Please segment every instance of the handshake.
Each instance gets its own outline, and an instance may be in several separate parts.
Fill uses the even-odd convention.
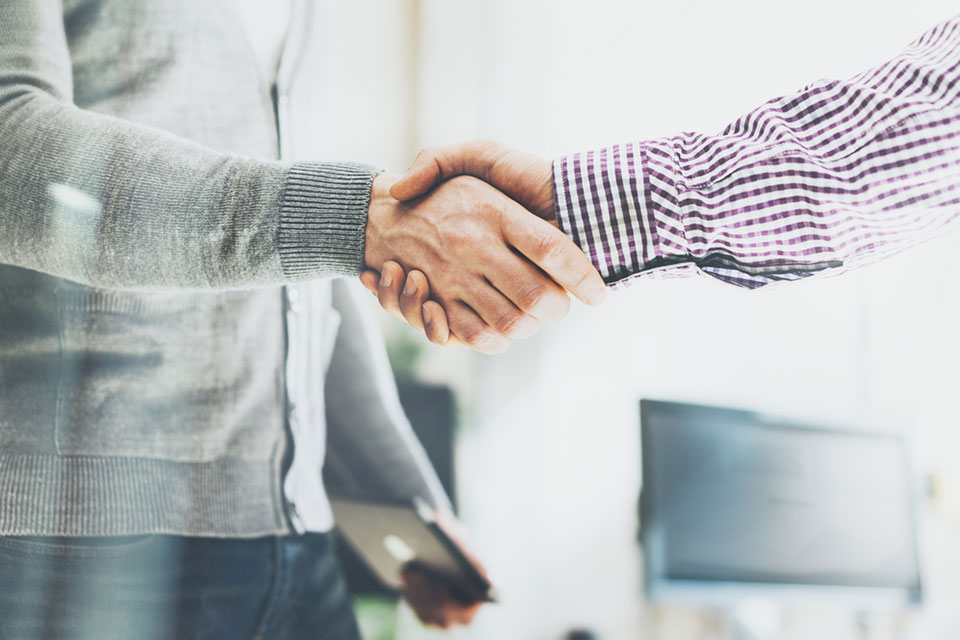
[[[606,287],[600,275],[580,248],[557,227],[551,162],[492,142],[479,141],[421,151],[404,177],[381,174],[373,182],[366,233],[364,285],[378,296],[380,304],[409,323],[436,344],[460,344],[488,354],[504,351],[512,340],[531,337],[544,322],[562,319],[569,311],[568,291],[587,304],[599,304],[606,296]]]

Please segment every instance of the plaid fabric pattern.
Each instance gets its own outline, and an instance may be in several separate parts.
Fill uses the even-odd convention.
[[[825,272],[839,273],[902,251],[952,228],[960,215],[960,15],[926,32],[894,59],[845,81],[822,80],[794,94],[772,100],[735,121],[717,136],[688,133],[658,140],[633,142],[561,157],[553,163],[559,226],[586,252],[609,285],[618,286],[643,274],[682,275],[699,272],[748,289]]]

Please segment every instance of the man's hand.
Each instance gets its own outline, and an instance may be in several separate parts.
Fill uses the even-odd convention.
[[[551,162],[545,159],[489,141],[477,141],[422,150],[406,174],[391,185],[390,192],[395,199],[406,201],[418,198],[459,175],[471,175],[490,184],[542,219],[556,226]],[[437,344],[471,344],[450,317],[450,310],[436,293],[443,288],[423,273],[393,261],[386,261],[381,267],[380,273],[369,269],[360,276],[363,284],[378,296],[382,306],[427,335],[428,339]],[[585,301],[589,303],[600,302],[606,293],[592,264],[589,270],[593,298]],[[553,278],[560,284],[569,288],[563,281]]]
[[[530,336],[538,329],[541,320],[557,320],[566,314],[570,305],[564,288],[589,304],[598,302],[606,295],[602,280],[587,258],[565,235],[493,187],[473,177],[459,177],[444,181],[427,195],[402,203],[390,194],[397,179],[383,173],[374,181],[366,231],[365,259],[368,267],[379,272],[389,260],[404,269],[421,271],[429,280],[433,299],[440,305],[453,333],[464,343],[487,354],[504,350],[512,339]],[[389,278],[390,269],[380,279]]]
[[[430,341],[437,345],[467,347],[457,336],[451,334],[447,316],[442,306],[437,302],[430,299],[430,286],[425,275],[417,270],[411,270],[408,274],[397,262],[387,261],[380,272],[369,270],[362,272],[360,279],[364,286],[377,296],[382,307],[418,331],[423,332]]]
[[[509,196],[531,212],[556,225],[556,216],[553,185],[552,166],[549,160],[491,141],[480,140],[445,146],[423,149],[417,156],[405,175],[391,186],[391,195],[401,201],[407,201],[425,194],[444,181],[460,175],[469,175],[481,179]]]
[[[408,564],[403,569],[403,591],[406,601],[424,624],[437,626],[447,629],[456,624],[468,625],[482,605],[483,601],[472,601],[454,593],[443,579],[436,576],[427,570],[414,564]]]
[[[477,594],[471,595],[452,588],[448,582],[428,569],[413,562],[404,566],[402,574],[404,597],[423,623],[438,626],[446,629],[455,624],[469,624],[484,602]],[[434,512],[436,523],[483,576],[487,578],[486,570],[471,550],[464,527],[449,510],[439,509]]]

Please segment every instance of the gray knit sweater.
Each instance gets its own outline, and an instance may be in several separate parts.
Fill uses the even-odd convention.
[[[319,279],[357,274],[363,264],[366,212],[374,170],[353,164],[287,163],[262,159],[278,156],[276,112],[230,3],[222,0],[5,0],[0,6],[0,534],[87,535],[158,533],[247,537],[292,530],[282,487],[285,461],[290,459],[288,351],[301,354],[297,366],[307,425],[328,428],[345,473],[366,490],[442,498],[389,385],[382,385],[382,347],[362,331],[362,310],[339,282],[321,288]],[[292,343],[284,285],[300,281],[301,335]],[[311,327],[329,327],[331,313],[342,319],[339,335],[314,336]],[[309,139],[310,130],[287,133]]]

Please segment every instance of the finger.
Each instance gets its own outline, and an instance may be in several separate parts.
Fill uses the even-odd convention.
[[[606,297],[606,287],[600,275],[585,254],[563,232],[531,214],[513,202],[501,218],[501,227],[507,241],[551,277],[555,281],[585,303],[593,305],[598,304]]]
[[[390,192],[394,198],[403,201],[424,195],[439,183],[459,175],[470,175],[485,181],[520,203],[530,211],[540,217],[556,224],[552,163],[544,158],[488,140],[478,140],[451,145],[422,149],[405,175],[392,185]]]
[[[449,586],[443,580],[424,572],[414,564],[408,564],[402,568],[401,573],[404,585],[404,596],[423,623],[449,628],[456,624],[469,624],[484,603],[480,601],[474,601],[464,604],[452,593]]]
[[[483,604],[481,601],[467,606],[457,606],[450,611],[450,616],[454,622],[464,625],[469,625],[472,621]]]
[[[427,148],[420,151],[405,175],[391,186],[390,193],[396,200],[405,201],[423,195],[439,183],[454,176],[466,174],[475,176],[482,179],[486,178],[496,159],[508,149],[494,142],[481,140],[439,147]]]
[[[450,331],[465,345],[469,348],[488,355],[502,352],[509,347],[510,342],[485,322],[481,318],[470,306],[460,301],[453,301],[445,304],[446,313],[449,321]]]
[[[386,261],[381,268],[381,276],[378,287],[378,298],[382,307],[399,318],[404,319],[400,311],[399,305],[400,291],[405,278],[405,273],[402,267],[394,261]]]
[[[451,629],[453,625],[451,618],[446,612],[440,610],[433,619],[432,624],[442,629],[447,630]]]
[[[362,272],[360,276],[360,280],[364,287],[375,295],[378,293],[380,273],[371,269],[369,269]]]
[[[424,331],[424,321],[422,313],[422,306],[429,297],[430,289],[426,276],[420,270],[412,270],[407,273],[406,280],[399,299],[399,307],[403,316],[410,325],[419,331]]]
[[[391,196],[400,201],[407,201],[427,193],[440,182],[442,174],[441,170],[431,157],[426,156],[421,152],[403,177],[391,186],[390,191]]]
[[[435,300],[429,300],[424,303],[423,310],[423,315],[426,335],[434,343],[450,347],[469,348],[459,337],[453,334],[449,327],[449,321],[447,313],[443,306]]]
[[[470,287],[464,297],[464,302],[469,305],[484,322],[505,337],[511,339],[519,339],[528,337],[538,330],[540,324],[538,320],[520,309],[482,277],[478,277],[476,285]]]
[[[570,302],[565,290],[548,277],[539,269],[522,256],[510,252],[507,258],[494,259],[498,269],[488,271],[487,277],[492,285],[524,312],[541,321],[555,321],[564,318],[569,311]],[[510,335],[515,339],[521,339],[521,335]]]
[[[421,308],[422,317],[424,322],[424,330],[427,337],[430,342],[440,345],[446,345],[452,342],[451,340],[457,343],[461,343],[455,336],[451,336],[447,315],[443,307],[438,302],[431,300],[424,302]]]
[[[441,626],[445,624],[443,608],[444,602],[443,595],[429,578],[414,567],[404,567],[402,571],[404,598],[424,625]]]

